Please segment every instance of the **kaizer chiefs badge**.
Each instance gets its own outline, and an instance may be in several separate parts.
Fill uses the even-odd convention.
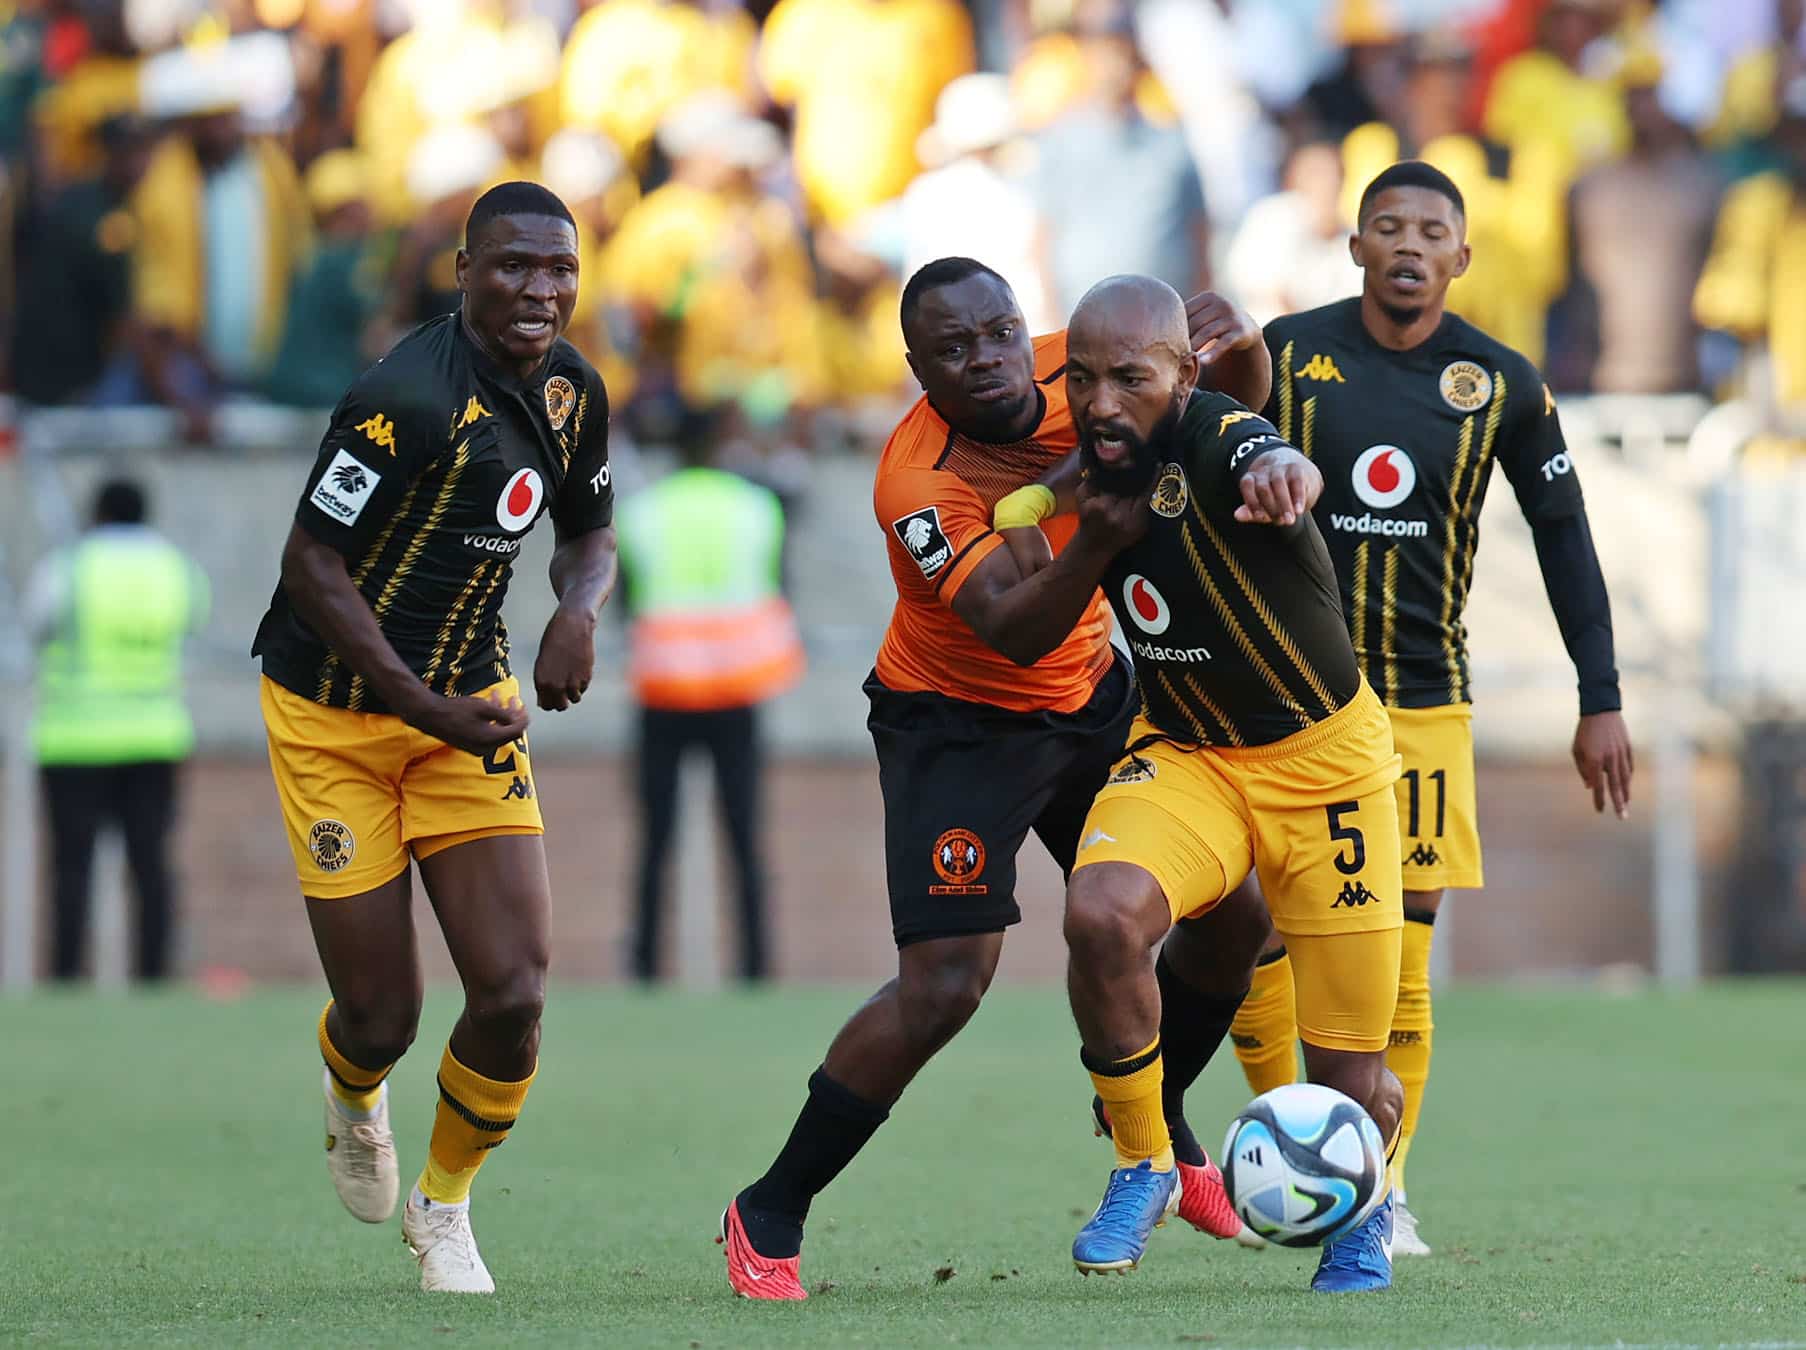
[[[544,388],[544,394],[548,419],[554,432],[562,430],[576,403],[576,392],[571,381],[563,376],[555,376],[548,380]]]
[[[331,819],[321,819],[312,825],[308,833],[308,845],[314,861],[322,872],[335,873],[347,866],[355,855],[355,839],[349,828],[341,822]]]
[[[1185,512],[1189,499],[1189,491],[1186,477],[1180,464],[1170,461],[1162,466],[1152,490],[1150,504],[1153,511],[1164,518],[1176,518]]]
[[[1469,361],[1457,361],[1450,364],[1442,371],[1439,381],[1440,393],[1446,403],[1457,412],[1471,413],[1486,405],[1492,396],[1492,378],[1478,365]]]

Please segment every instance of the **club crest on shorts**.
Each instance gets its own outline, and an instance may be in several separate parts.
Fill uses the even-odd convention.
[[[937,895],[980,895],[988,893],[988,885],[979,882],[986,864],[986,850],[978,835],[966,829],[956,828],[943,832],[935,842],[931,863],[942,884],[929,886],[929,893]]]
[[[323,819],[312,824],[308,833],[309,851],[316,865],[323,873],[338,873],[351,862],[355,854],[355,839],[350,829],[339,820]]]
[[[1163,518],[1173,519],[1184,513],[1189,501],[1189,487],[1182,466],[1174,461],[1162,465],[1149,498],[1151,509]]]
[[[553,431],[562,430],[577,401],[575,388],[569,379],[561,375],[550,378],[544,387],[544,394],[547,416]]]
[[[1481,367],[1472,361],[1455,361],[1445,367],[1439,378],[1439,387],[1442,398],[1454,410],[1464,413],[1471,413],[1486,405],[1491,398],[1493,386],[1491,376]]]
[[[1157,777],[1157,769],[1154,763],[1137,755],[1131,755],[1111,773],[1107,780],[1107,785],[1124,785],[1149,781]]]

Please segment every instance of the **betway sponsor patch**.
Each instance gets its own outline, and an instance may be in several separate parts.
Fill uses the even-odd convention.
[[[1421,520],[1398,520],[1367,513],[1357,516],[1332,513],[1330,517],[1331,528],[1342,532],[1390,537],[1417,538],[1427,537],[1429,533],[1428,523]]]
[[[312,505],[334,520],[345,525],[354,524],[380,481],[380,475],[341,448],[328,465],[309,499]]]

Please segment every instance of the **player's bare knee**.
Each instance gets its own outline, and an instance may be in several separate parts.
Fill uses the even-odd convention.
[[[526,1042],[535,1032],[542,1016],[545,1000],[545,968],[540,965],[527,965],[494,984],[479,988],[466,988],[466,1014],[475,1029],[494,1042],[513,1044]]]
[[[335,999],[336,1011],[346,1044],[341,1048],[354,1063],[373,1068],[398,1061],[411,1046],[416,1037],[421,1006],[419,998],[403,993],[393,993],[369,999],[352,1001]]]
[[[944,1043],[964,1027],[977,1010],[990,983],[992,969],[988,962],[956,952],[931,964],[907,967],[898,981],[905,1031],[918,1043],[936,1046]]]
[[[1146,953],[1165,930],[1170,917],[1156,886],[1151,903],[1147,887],[1136,884],[1130,870],[1099,866],[1078,870],[1069,885],[1064,918],[1064,937],[1075,961],[1113,963],[1136,959]],[[1158,909],[1158,926],[1151,922],[1151,911]]]

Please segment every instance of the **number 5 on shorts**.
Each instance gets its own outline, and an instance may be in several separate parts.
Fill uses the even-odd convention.
[[[1366,863],[1366,846],[1362,831],[1356,826],[1342,824],[1342,816],[1359,809],[1359,801],[1349,801],[1326,806],[1329,836],[1333,841],[1350,843],[1352,847],[1350,855],[1344,855],[1339,850],[1334,860],[1337,870],[1345,875],[1354,875],[1361,872]]]

